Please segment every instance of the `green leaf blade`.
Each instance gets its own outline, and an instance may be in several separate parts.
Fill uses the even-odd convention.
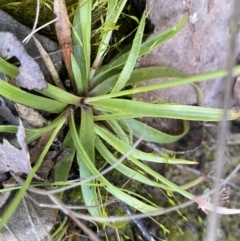
[[[120,125],[127,131],[127,129],[125,129],[126,125],[124,124],[128,123],[127,124],[130,128],[132,131],[135,137],[142,137],[144,141],[152,142],[157,143],[162,143],[160,144],[167,143],[172,143],[177,141],[183,137],[189,130],[189,124],[186,120],[184,123],[184,130],[181,134],[177,135],[170,135],[157,130],[139,121],[132,119],[127,119],[123,120],[119,120]]]
[[[129,179],[133,179],[145,184],[152,186],[159,187],[159,185],[160,184],[156,183],[145,176],[134,170],[130,168],[125,165],[121,164],[120,164],[115,168],[124,175],[128,177]],[[106,161],[111,165],[115,164],[117,162],[117,158],[114,157],[114,156],[107,148],[99,138],[96,138],[96,147],[99,152]]]
[[[111,93],[115,93],[120,91],[124,87],[126,83],[129,79],[134,68],[140,52],[144,29],[146,16],[145,11],[143,14],[134,39],[133,42],[133,44],[128,56],[127,60],[119,77],[118,80],[115,85],[111,92]]]
[[[4,73],[4,74],[13,78],[16,78],[19,72],[18,73],[18,68],[15,66],[9,63],[0,57],[0,72]]]
[[[86,93],[88,90],[88,85],[90,70],[91,45],[91,32],[92,10],[92,0],[88,0],[84,1],[79,1],[78,5],[78,9],[77,9],[74,17],[73,28],[73,43],[75,47],[74,48],[74,57],[75,57],[81,71],[83,92]]]
[[[165,158],[156,155],[151,153],[146,153],[136,149],[132,151],[132,152],[129,156],[143,161],[147,161],[159,163],[172,164],[196,164],[196,162],[189,161],[185,160],[170,158],[166,161]],[[115,149],[121,153],[123,154],[127,152],[131,147],[131,146],[122,141],[114,135],[97,125],[94,126],[96,134],[108,143]]]
[[[68,104],[79,105],[81,98],[70,93],[55,86],[48,83],[48,88],[44,89],[40,91],[37,90],[36,92],[40,93],[46,96],[58,101],[62,103]]]
[[[52,132],[48,141],[45,146],[36,163],[32,169],[31,170],[22,186],[10,204],[8,208],[3,214],[0,221],[0,230],[2,229],[11,217],[14,212],[18,206],[28,189],[34,176],[42,163],[44,158],[53,142],[66,120],[67,119],[63,118],[62,117],[61,122],[57,128]]]
[[[76,85],[76,90],[79,95],[83,93],[83,81],[81,71],[79,66],[74,56],[75,55],[71,55],[71,59],[72,67],[73,72]]]
[[[133,197],[125,193],[118,188],[114,186],[110,183],[102,176],[101,175],[97,178],[103,184],[107,191],[111,193],[114,197],[121,200],[127,204],[138,209],[141,212],[146,212],[155,211],[158,209],[157,208],[150,205],[148,205]],[[98,170],[96,168],[88,156],[81,143],[78,137],[73,118],[71,115],[69,125],[70,123],[70,131],[77,151],[84,159],[89,169],[91,170],[92,174],[99,174]]]
[[[104,54],[105,55],[109,45],[109,42],[112,36],[112,33],[114,29],[114,27],[108,28],[108,26],[115,26],[118,19],[127,1],[128,0],[125,0],[118,2],[118,0],[109,0],[107,4],[108,4],[107,8],[107,12],[104,24],[103,25],[102,34],[102,38],[100,42],[100,44],[98,48],[97,55],[94,61],[90,76],[90,80],[93,77],[96,70],[103,59]]]
[[[143,81],[145,81],[158,78],[183,78],[187,76],[187,75],[180,71],[176,69],[167,67],[159,66],[153,66],[149,67],[139,68],[133,70],[130,77],[125,86],[127,87],[128,86],[137,84]],[[89,92],[90,96],[103,95],[109,93],[118,79],[120,75],[121,74],[114,74],[100,83]],[[124,91],[120,92],[121,93]]]
[[[114,132],[121,140],[130,145],[130,141],[128,137],[128,135],[119,124],[118,121],[114,120],[109,120],[107,121],[106,121]]]
[[[162,185],[158,186],[164,189],[178,192],[184,196],[192,200],[194,200],[194,196],[190,193],[186,191],[181,187],[172,182],[155,171],[151,168],[139,161],[132,155],[131,155],[133,152],[128,156],[129,161],[130,159],[131,161],[145,172],[146,172],[164,184]],[[122,149],[123,143],[118,139],[119,141],[115,144],[114,148],[119,149],[119,150],[121,153],[125,153],[126,152]],[[111,138],[108,140],[106,140],[110,145],[112,142]],[[99,134],[102,134],[98,131],[102,128],[96,128],[96,125],[95,128]],[[104,139],[105,139],[103,134],[103,136],[100,137]],[[144,154],[146,154],[142,152],[142,156]],[[134,150],[134,152],[136,151],[138,150]],[[109,141],[110,139],[110,143]]]
[[[195,106],[167,104],[161,104],[161,105],[142,102],[130,100],[118,99],[113,99],[107,100],[108,99],[104,100],[94,101],[90,104],[107,109],[114,112],[119,112],[119,116],[122,116],[122,118],[128,118],[128,116],[149,117],[162,117],[167,118],[187,120],[200,121],[221,121],[223,113],[222,109],[210,108],[201,107]],[[239,111],[235,110],[229,110],[227,119],[232,120],[238,118],[240,115]]]
[[[31,94],[13,86],[3,81],[0,81],[0,95],[1,95],[8,99],[21,104],[37,109],[42,110],[53,113],[58,113],[62,111],[67,105],[58,101],[46,98]]]
[[[159,34],[143,43],[142,43],[138,57],[148,54],[151,51],[166,41],[174,37],[185,25],[186,24],[188,15],[186,14],[184,17],[178,24],[171,28]],[[96,79],[99,78],[107,72],[115,68],[116,68],[120,67],[126,63],[129,53],[130,52],[126,52],[118,58],[109,64],[104,66],[101,68],[99,70],[95,77]]]
[[[81,124],[79,133],[80,139],[82,146],[87,153],[89,158],[93,164],[94,165],[95,160],[95,156],[94,149],[95,151],[94,140],[93,115],[92,110],[93,109],[83,107],[81,109]],[[100,206],[97,193],[96,188],[94,185],[95,181],[92,181],[85,184],[81,185],[82,192],[84,201],[87,206]],[[84,161],[84,156],[78,154],[77,157],[79,168],[80,174],[80,178],[85,178],[89,177],[93,174],[92,172],[86,163],[88,163],[87,162],[86,158]],[[99,207],[95,208],[90,208],[88,209],[92,216],[101,216],[101,211]],[[87,185],[89,184],[94,184],[92,185]]]

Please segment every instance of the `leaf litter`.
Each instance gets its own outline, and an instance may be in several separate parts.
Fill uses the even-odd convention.
[[[8,59],[12,57],[16,57],[20,62],[21,66],[18,68],[19,72],[19,73],[15,80],[17,85],[21,87],[25,88],[29,90],[33,89],[37,89],[41,90],[42,89],[47,88],[47,82],[46,82],[38,64],[34,61],[34,59],[29,56],[25,50],[22,44],[12,33],[8,32],[0,32],[0,56],[5,59]]]
[[[20,175],[23,174],[27,174],[29,173],[31,169],[29,152],[28,147],[26,140],[26,137],[23,125],[20,119],[17,135],[17,139],[19,144],[21,148],[21,150],[20,150],[16,148],[5,139],[3,139],[3,143],[1,144],[0,145],[0,173],[13,172]]]

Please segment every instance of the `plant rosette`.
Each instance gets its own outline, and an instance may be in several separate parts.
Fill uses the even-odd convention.
[[[118,161],[112,150],[124,155],[132,148],[134,139],[141,138],[145,141],[157,143],[172,143],[183,137],[189,130],[189,121],[220,121],[224,112],[220,109],[174,104],[154,104],[137,101],[128,98],[138,93],[203,81],[226,76],[227,72],[223,70],[192,76],[188,76],[180,71],[172,68],[158,66],[139,68],[135,69],[135,65],[138,58],[147,54],[166,41],[174,37],[184,26],[189,16],[185,15],[181,21],[171,28],[143,42],[143,34],[147,12],[143,13],[130,50],[123,51],[113,58],[109,63],[102,65],[104,57],[106,56],[113,31],[117,29],[116,23],[127,1],[108,0],[106,4],[106,15],[102,23],[101,38],[95,59],[91,64],[91,35],[92,13],[93,6],[92,1],[87,1],[83,6],[79,5],[76,11],[72,28],[72,40],[73,52],[63,52],[66,65],[71,72],[70,76],[74,91],[72,93],[50,84],[36,94],[27,92],[8,83],[0,80],[0,95],[12,101],[35,109],[57,114],[57,117],[46,126],[41,128],[25,129],[28,143],[53,130],[52,136],[37,163],[30,172],[26,181],[10,207],[12,213],[26,191],[39,165],[59,130],[67,123],[68,132],[63,143],[65,147],[71,148],[71,155],[66,163],[66,158],[58,163],[55,174],[55,181],[66,181],[73,160],[75,156],[79,167],[79,173],[81,180],[86,180],[81,185],[82,196],[89,213],[94,217],[105,217],[107,222],[107,215],[102,205],[104,201],[101,194],[103,189],[116,198],[143,213],[153,212],[160,209],[159,205],[151,202],[145,198],[136,194],[125,188],[120,188],[114,185],[98,170],[96,160],[96,150],[110,166]],[[201,177],[183,186],[178,186],[149,167],[146,163],[151,162],[173,165],[178,164],[194,165],[196,162],[174,158],[164,155],[164,157],[134,149],[126,157],[128,163],[121,162],[114,168],[127,178],[141,183],[172,192],[176,192],[199,204],[205,210],[213,210],[212,205],[190,193],[185,189],[197,184],[206,177]],[[180,135],[172,136],[145,125],[138,120],[143,117],[171,118],[184,120],[184,132]],[[176,80],[148,86],[134,87],[137,83],[156,78],[172,77]],[[5,74],[16,78],[18,72],[16,66],[11,66],[3,60],[6,67],[1,69]],[[239,110],[229,110],[228,115],[229,120],[237,119],[240,115]],[[18,130],[13,126],[0,126],[0,131],[14,133]],[[2,217],[1,226],[9,219],[11,212]],[[76,116],[80,108],[80,124]],[[221,213],[226,212],[225,208],[221,207]],[[239,73],[239,68],[235,67],[234,71]]]

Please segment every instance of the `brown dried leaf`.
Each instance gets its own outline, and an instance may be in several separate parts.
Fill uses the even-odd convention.
[[[70,23],[68,17],[68,15],[66,5],[64,0],[55,0],[54,3],[54,13],[55,15],[58,19],[55,24],[55,27],[58,39],[59,45],[62,51],[63,58],[71,80],[73,80],[73,75],[71,63],[71,55],[73,51],[72,45],[72,41]]]
[[[38,65],[27,53],[21,43],[12,33],[8,32],[0,32],[0,56],[5,59],[10,58],[14,56],[15,57],[20,61],[21,65],[18,70],[19,70],[19,74],[16,78],[16,84],[21,87],[26,88],[30,90],[33,89],[37,89],[41,90],[42,89],[47,88],[47,84],[41,71]]]
[[[49,151],[46,155],[41,166],[40,167],[37,172],[38,177],[39,177],[44,180],[47,180],[48,177],[50,172],[52,169],[54,165],[54,162],[52,160],[56,157],[57,153],[56,151]]]
[[[18,126],[17,138],[22,150],[20,150],[16,148],[12,145],[5,139],[3,139],[3,143],[1,144],[0,145],[0,172],[3,173],[11,171],[17,174],[23,174],[23,173],[27,174],[29,173],[31,169],[29,153],[24,128],[21,121],[20,120],[19,128]]]
[[[52,61],[52,60],[49,55],[45,50],[40,42],[33,36],[33,39],[35,43],[42,58],[42,59],[46,66],[56,86],[64,90],[66,90],[65,89],[64,85],[63,85],[58,73]]]

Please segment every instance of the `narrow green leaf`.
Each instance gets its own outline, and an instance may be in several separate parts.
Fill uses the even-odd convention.
[[[18,68],[15,66],[9,63],[0,57],[0,72],[1,72],[10,77],[15,78],[17,77],[18,73]]]
[[[130,145],[130,141],[128,137],[128,135],[119,124],[116,120],[110,120],[106,121],[112,129],[117,136],[123,141],[129,145]]]
[[[123,113],[118,113],[120,112],[115,113],[114,112],[115,111],[110,111],[108,110],[110,112],[110,113],[108,114],[106,114],[94,116],[94,120],[96,121],[100,121],[115,120],[120,120],[124,119],[122,120],[128,119],[139,118],[143,117],[142,115],[138,115]],[[103,109],[99,107],[97,107],[99,106],[94,106],[94,109],[99,110]],[[105,114],[107,110],[106,110],[105,108]],[[112,114],[111,112],[113,112]]]
[[[182,20],[175,26],[157,35],[143,43],[142,43],[139,54],[139,57],[147,54],[160,45],[166,41],[172,38],[185,26],[188,17],[187,13]],[[100,77],[112,69],[120,67],[126,63],[129,53],[130,52],[126,52],[118,58],[106,65],[99,69],[95,77],[96,79]]]
[[[102,33],[102,37],[97,53],[97,55],[94,61],[90,76],[90,80],[92,78],[96,70],[103,59],[104,54],[105,55],[109,45],[109,42],[111,38],[114,27],[109,28],[108,26],[115,26],[118,19],[127,1],[128,0],[123,0],[119,2],[118,0],[110,0],[106,2],[108,2],[106,18],[101,28]]]
[[[80,21],[81,23],[80,16],[80,8],[81,10],[80,0],[76,11],[76,12],[74,16],[72,32],[73,47],[74,51],[74,56],[80,69],[81,74],[82,78],[82,82],[83,92],[87,92],[88,88],[88,79],[86,79],[87,72],[86,71],[86,65],[85,54],[83,49],[82,32],[81,26]]]
[[[11,133],[17,133],[18,129],[18,127],[17,126],[5,125],[0,125],[0,132]],[[25,128],[25,132],[28,132],[26,130]]]
[[[134,157],[133,158],[132,152],[128,157],[128,159],[132,161],[134,164],[140,168],[145,172],[146,172],[164,184],[160,187],[163,188],[167,190],[175,191],[192,200],[195,200],[196,198],[196,197],[182,188],[182,187],[177,185],[172,182],[155,171],[151,168],[139,161]],[[120,140],[119,140],[117,144],[114,148],[119,149],[120,153],[125,153],[123,149],[122,148],[122,144]],[[106,140],[108,143],[112,145],[112,140]],[[135,149],[134,151],[136,151]],[[96,126],[95,127],[96,129]]]
[[[51,235],[52,238],[54,238],[54,241],[59,241],[63,240],[63,238],[67,231],[70,224],[68,221],[68,219],[66,216],[63,220],[63,222],[62,220],[55,231],[54,229],[54,231]],[[48,238],[46,241],[50,241]]]
[[[196,162],[189,161],[185,160],[170,158],[166,161],[166,159],[155,154],[150,153],[146,153],[139,150],[133,150],[129,157],[131,157],[144,161],[149,161],[158,163],[173,164],[196,164]],[[97,135],[98,135],[107,142],[115,149],[121,153],[123,154],[127,152],[131,147],[118,138],[117,137],[106,130],[97,125],[94,125],[94,128]]]
[[[54,179],[56,182],[59,181],[66,181],[68,180],[70,171],[75,154],[76,151],[75,148],[72,148],[67,156],[65,156],[60,160],[59,161],[54,167]],[[58,195],[59,197],[59,194]]]
[[[105,81],[106,79],[110,78],[115,75],[119,74],[120,70],[118,69],[113,69],[107,72],[103,75],[99,76],[99,78],[95,78],[95,77],[91,79],[89,83],[90,87],[90,89],[92,89],[96,87],[101,83]],[[112,85],[110,91],[113,88]],[[113,82],[113,85],[115,82],[117,81]]]
[[[80,17],[80,21],[82,37],[83,48],[84,56],[86,64],[85,69],[86,67],[86,76],[82,77],[88,80],[87,81],[89,80],[90,68],[91,47],[91,34],[92,14],[92,0],[86,0],[88,1],[84,1],[83,5],[80,8],[80,13],[79,11]],[[82,1],[79,1],[80,4],[82,4]]]
[[[180,71],[176,69],[167,67],[158,66],[154,66],[152,67],[147,67],[134,69],[131,74],[130,78],[127,82],[125,86],[126,87],[132,85],[134,85],[143,81],[145,81],[158,78],[167,78],[165,77],[171,78],[175,77],[176,78],[182,78],[187,76],[187,75]],[[120,74],[114,74],[116,75],[111,75],[110,77],[105,79],[104,81],[100,83],[89,92],[90,96],[103,95],[109,93],[112,89],[114,85],[119,77]]]
[[[115,93],[120,91],[124,87],[126,83],[129,79],[134,68],[140,52],[143,35],[144,28],[145,26],[145,22],[146,16],[145,11],[143,14],[134,39],[133,42],[133,44],[128,56],[127,60],[119,77],[116,83],[111,92],[111,93]]]
[[[75,80],[77,90],[77,94],[79,94],[79,95],[83,93],[83,81],[81,71],[77,62],[74,56],[75,55],[71,55],[71,60],[73,72]]]
[[[127,119],[129,114],[130,116],[155,117],[162,117],[169,118],[186,120],[203,121],[221,121],[223,113],[222,109],[211,108],[207,108],[195,106],[182,105],[166,104],[161,104],[161,105],[142,102],[135,101],[131,100],[117,99],[111,99],[109,100],[103,100],[95,101],[91,102],[92,105],[102,107],[110,110],[115,112],[120,112],[119,115]],[[240,117],[240,112],[237,110],[229,110],[227,119],[231,120],[236,119]]]
[[[208,73],[185,77],[184,76],[180,79],[164,82],[158,84],[150,85],[143,86],[135,88],[132,88],[128,90],[121,91],[117,93],[112,94],[108,94],[94,97],[89,97],[90,100],[106,99],[124,96],[129,95],[133,95],[139,93],[152,91],[154,90],[167,88],[181,85],[185,84],[189,84],[202,81],[209,80],[226,76],[227,75],[227,71],[223,70],[219,70],[219,71],[210,72]],[[233,73],[237,73],[238,70],[239,72],[239,66],[235,67]]]
[[[139,200],[125,193],[118,188],[113,185],[109,182],[101,175],[97,178],[103,185],[104,185],[105,189],[118,199],[135,208],[141,212],[146,212],[155,211],[158,209],[157,208],[146,204]],[[69,125],[70,125],[70,130],[74,143],[74,144],[79,155],[81,156],[92,173],[93,174],[99,174],[98,170],[96,168],[93,164],[83,147],[78,137],[73,117],[71,114]]]
[[[159,184],[143,175],[141,173],[134,170],[130,168],[123,164],[120,164],[115,168],[124,175],[128,177],[129,179],[133,179],[145,184],[152,186],[159,187],[163,187],[163,185]],[[118,160],[117,159],[107,148],[97,136],[95,143],[97,149],[103,158],[111,165],[115,164]]]
[[[27,139],[27,143],[34,141],[46,133],[53,130],[54,129],[61,124],[63,118],[65,119],[69,114],[69,109],[66,109],[55,119],[48,125],[46,126],[41,128],[25,129]],[[0,126],[0,131],[10,133],[16,133],[16,128],[9,126],[6,128]],[[20,146],[19,145],[16,139],[15,139],[10,142],[16,146]]]
[[[210,72],[205,74],[201,74],[187,77],[171,81],[168,81],[157,84],[143,86],[124,91],[119,92],[117,96],[130,95],[136,94],[138,93],[147,92],[159,89],[163,89],[171,87],[178,86],[186,84],[189,84],[202,81],[209,80],[216,78],[223,77],[226,75],[227,75],[227,71],[222,70],[218,70],[220,71]]]
[[[8,99],[13,101],[14,102],[18,103],[37,109],[47,111],[53,113],[58,113],[64,109],[67,105],[58,101],[34,95],[22,90],[7,83],[3,81],[0,81],[0,95],[1,95]]]
[[[197,95],[197,105],[200,106],[204,106],[204,95],[203,91],[199,86],[195,84],[190,84],[195,88]]]
[[[84,1],[79,1],[77,9],[74,17],[73,28],[73,43],[75,47],[74,48],[74,55],[79,66],[81,71],[83,88],[83,93],[87,92],[88,88],[88,85],[90,70],[91,42],[91,24],[92,4],[92,0],[86,0]]]
[[[120,125],[125,129],[125,123],[127,123],[130,128],[135,136],[138,137],[142,137],[145,141],[157,143],[172,143],[177,141],[183,137],[189,130],[189,123],[188,121],[184,121],[184,132],[179,135],[170,135],[157,130],[139,121],[132,119],[126,119],[124,120],[119,120]]]
[[[185,189],[189,189],[191,187],[195,186],[206,179],[207,177],[208,179],[208,174],[210,174],[210,171],[209,173],[205,173],[201,176],[194,180],[188,183],[181,186],[181,188]]]
[[[146,67],[134,69],[128,82],[126,86],[133,85],[143,81],[159,78],[185,78],[189,76],[185,74],[185,73],[177,69],[169,67],[159,66],[149,66],[151,67]]]
[[[131,179],[133,179],[151,186],[153,186],[164,189],[165,190],[169,190],[169,187],[165,185],[158,183],[157,183],[136,171],[128,167],[121,163],[115,168],[124,175],[128,176]],[[98,136],[95,141],[96,147],[99,152],[106,161],[111,165],[116,164],[117,160],[114,155],[110,152],[100,139]],[[195,180],[180,187],[185,190],[185,189],[189,189],[189,188],[198,184],[206,178],[208,176],[205,174]],[[146,165],[145,167],[143,163],[140,167],[144,170],[146,169]],[[139,161],[133,163],[137,165],[138,166],[139,165]],[[155,173],[153,175],[155,178]],[[170,190],[173,191],[175,190]]]
[[[44,89],[40,91],[37,90],[36,92],[40,93],[46,96],[63,103],[68,104],[79,105],[81,98],[70,93],[55,86],[48,83],[48,88]]]
[[[30,172],[27,176],[27,178],[13,200],[10,204],[8,208],[3,214],[0,220],[0,230],[2,229],[14,212],[18,206],[25,194],[28,189],[33,178],[36,172],[39,168],[42,163],[43,160],[53,142],[62,126],[64,124],[65,120],[66,119],[62,118],[62,122],[59,125],[53,132],[49,140],[43,150],[37,162]]]
[[[80,140],[84,149],[88,154],[88,156],[92,163],[95,164],[94,141],[94,137],[93,116],[92,109],[83,107],[81,109],[81,123],[79,135],[80,136]],[[96,191],[96,187],[93,185],[87,185],[90,183],[94,184],[95,182],[96,181],[92,181],[85,184],[81,185],[82,193],[84,201],[87,207],[88,206],[100,206],[97,193]],[[84,178],[88,177],[92,175],[92,173],[87,164],[87,160],[84,160],[84,156],[82,156],[78,154],[77,157],[79,168],[80,174],[80,178]],[[102,216],[100,208],[89,208],[88,210],[92,216]]]
[[[84,148],[87,152],[89,157],[92,161],[94,164],[95,159],[94,146],[94,128],[93,113],[91,108],[86,107],[82,107],[81,110],[81,123],[79,135],[80,135],[80,140]]]

